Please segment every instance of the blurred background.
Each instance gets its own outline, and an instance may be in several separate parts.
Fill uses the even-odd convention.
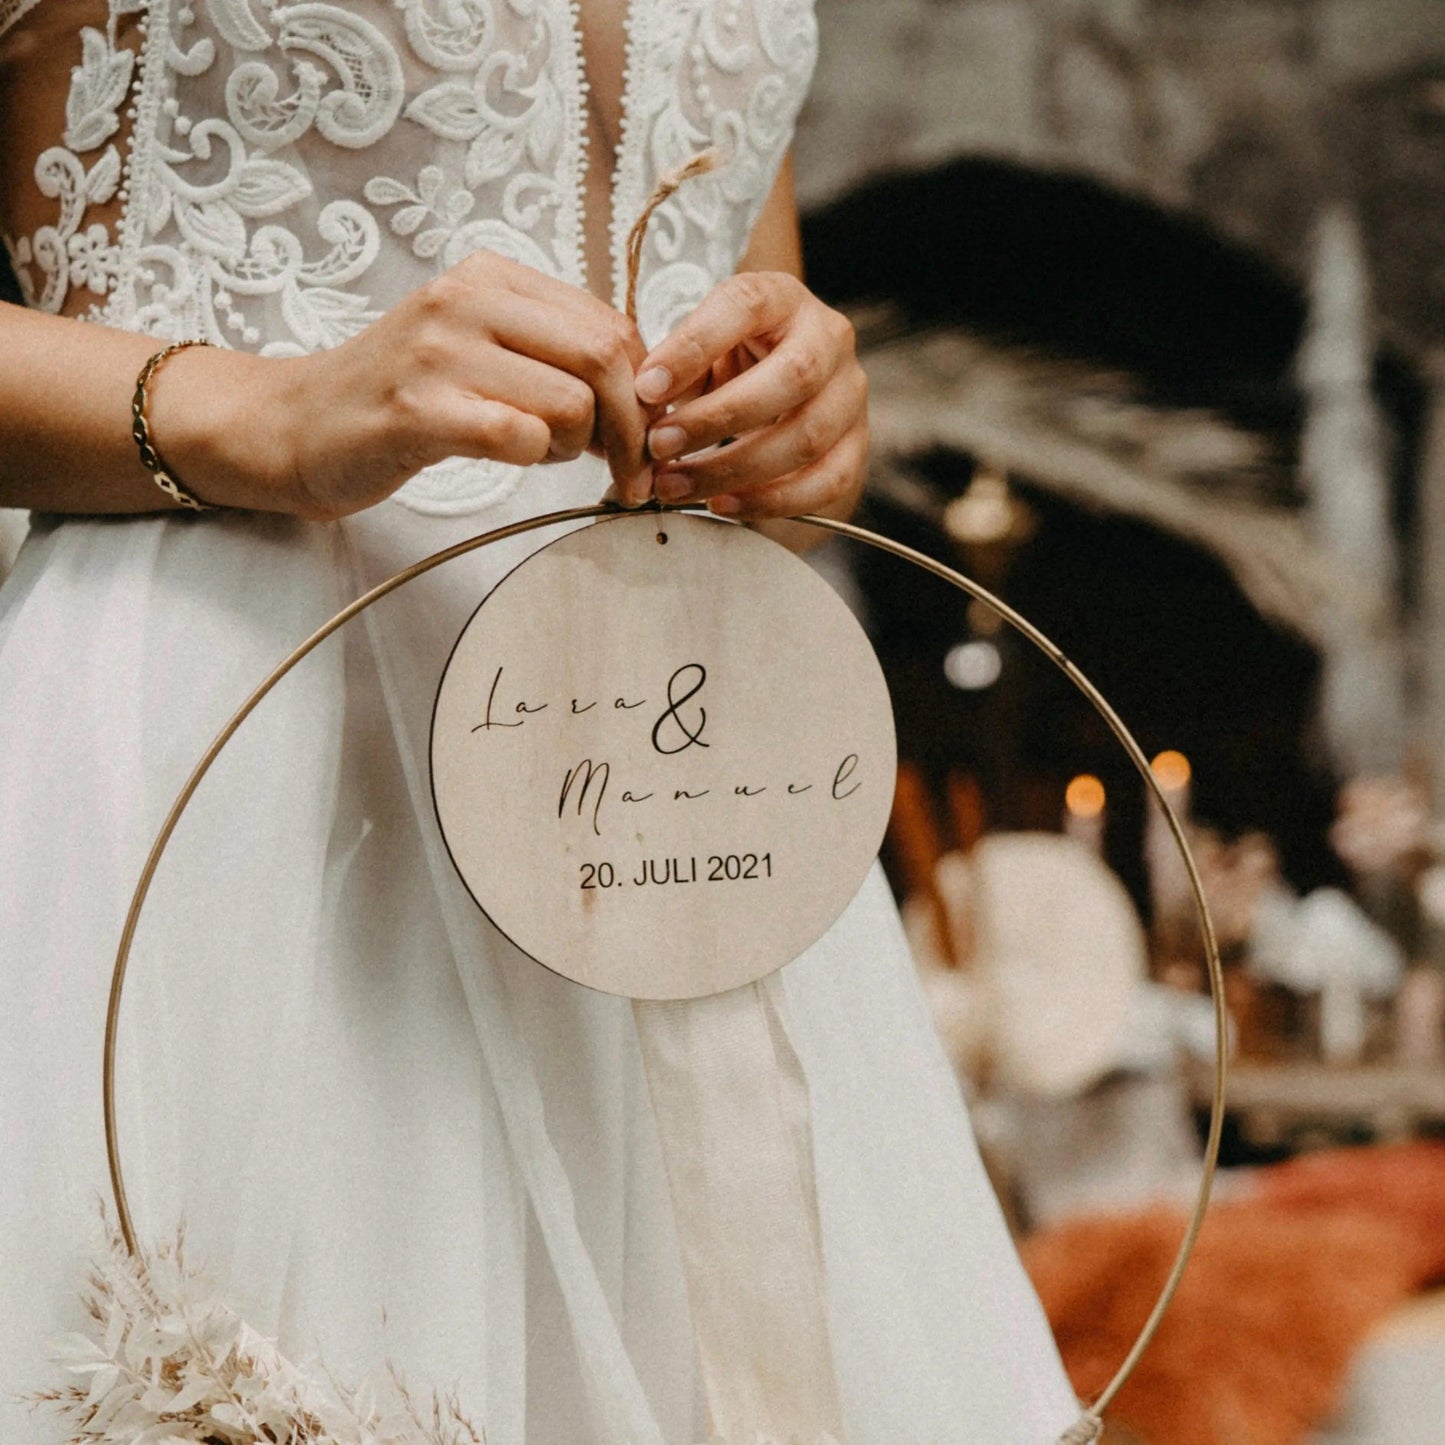
[[[861,521],[962,569],[1042,628],[1105,693],[1138,739],[1197,856],[1224,952],[1233,1068],[1217,1206],[1161,1335],[1111,1412],[1108,1440],[1135,1445],[1445,1445],[1445,0],[818,0],[822,57],[795,151],[809,281],[854,318],[871,384],[874,455]],[[819,561],[864,616],[893,689],[902,767],[885,859],[941,1035],[967,1092],[985,1157],[1080,1394],[1091,1399],[1118,1366],[1162,1285],[1200,1178],[1214,1036],[1202,945],[1184,868],[1161,814],[1108,726],[1053,664],[988,608],[905,563],[851,544],[830,544]],[[0,573],[24,524],[0,513]]]
[[[1107,696],[1139,740],[1192,843],[1215,915],[1225,962],[1234,1064],[1217,1207],[1165,1330],[1113,1410],[1110,1438],[1162,1445],[1438,1445],[1445,1439],[1445,10],[1441,0],[819,0],[821,65],[795,148],[809,282],[854,318],[870,380],[875,448],[862,521],[960,568],[1041,627]],[[1080,1393],[1096,1393],[1119,1363],[1163,1281],[1201,1171],[1214,1028],[1188,878],[1161,814],[1109,727],[1054,665],[988,607],[895,559],[842,543],[824,560],[866,619],[893,689],[903,764],[885,858],[943,1040],[968,1091],[986,1157]]]

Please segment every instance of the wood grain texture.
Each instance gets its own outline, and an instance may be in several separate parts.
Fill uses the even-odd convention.
[[[538,962],[591,987],[636,998],[698,998],[754,981],[799,955],[826,930],[857,892],[879,848],[895,787],[896,747],[888,692],[872,648],[846,605],[818,575],[784,549],[744,528],[695,516],[647,513],[604,519],[539,551],[493,590],[460,637],[439,691],[432,736],[433,787],[441,826],[454,862],[477,902],[504,933]]]

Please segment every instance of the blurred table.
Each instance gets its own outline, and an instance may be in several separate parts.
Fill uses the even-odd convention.
[[[1280,1144],[1305,1131],[1357,1132],[1363,1128],[1380,1140],[1406,1137],[1423,1126],[1445,1124],[1445,1071],[1387,1063],[1335,1067],[1311,1062],[1246,1062],[1231,1064],[1228,1089],[1228,1110],[1239,1119],[1242,1131],[1253,1144]],[[1195,1066],[1189,1070],[1190,1091],[1196,1104],[1207,1108],[1213,1081],[1208,1068]]]

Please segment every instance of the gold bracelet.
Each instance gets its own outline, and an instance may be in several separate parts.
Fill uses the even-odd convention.
[[[147,387],[158,367],[171,355],[186,348],[210,343],[199,337],[170,344],[149,358],[139,373],[132,402],[132,435],[139,449],[141,462],[151,474],[158,487],[179,506],[197,512],[216,510],[214,506],[201,500],[170,473],[163,462],[150,437],[147,413],[148,398]]]

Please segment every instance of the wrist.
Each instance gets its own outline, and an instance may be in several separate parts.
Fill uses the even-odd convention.
[[[168,359],[152,386],[147,415],[152,441],[179,482],[205,502],[223,508],[280,512],[301,511],[293,480],[297,473],[295,361],[267,358],[219,348],[193,347]]]

